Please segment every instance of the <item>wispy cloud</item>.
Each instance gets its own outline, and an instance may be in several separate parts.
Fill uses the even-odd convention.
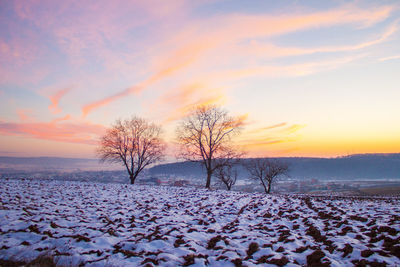
[[[310,94],[305,102],[321,104],[323,92],[350,77],[351,73],[340,71],[331,72],[322,79],[317,74],[349,66],[349,71],[364,67],[358,62],[367,63],[374,59],[384,62],[399,59],[395,43],[399,37],[398,4],[372,3],[368,1],[356,1],[348,5],[342,1],[315,6],[309,2],[272,9],[268,8],[256,10],[241,8],[241,1],[227,9],[216,10],[214,3],[178,0],[163,1],[151,0],[146,1],[102,0],[81,3],[75,0],[63,2],[27,0],[22,2],[4,2],[2,34],[0,38],[0,85],[4,87],[7,104],[3,106],[0,134],[13,135],[64,142],[93,144],[97,133],[104,127],[87,121],[88,116],[99,123],[125,114],[115,114],[116,110],[130,112],[129,106],[111,110],[107,118],[99,116],[98,109],[116,104],[124,98],[131,97],[140,103],[140,108],[135,109],[138,113],[163,123],[167,129],[184,116],[196,105],[211,104],[232,106],[233,102],[243,105],[238,110],[261,110],[260,114],[249,114],[249,116],[266,116],[253,123],[244,114],[238,121],[251,130],[244,129],[242,142],[254,151],[261,150],[288,151],[302,142],[296,142],[302,135],[304,125],[284,122],[267,125],[267,114],[278,107],[283,109],[277,116],[286,121],[301,104],[275,98],[286,97],[288,92],[296,94],[305,86]],[[269,107],[259,106],[252,108],[251,99],[271,99]],[[392,83],[392,73],[385,73],[385,68],[391,66],[382,64],[381,73],[387,83]],[[33,91],[35,103],[19,94],[24,90]],[[298,120],[319,123],[316,119],[304,119],[309,113],[299,111]],[[61,113],[68,96],[77,100],[68,103],[68,115]],[[43,106],[58,117],[50,121],[48,112],[41,113]],[[371,95],[378,96],[383,92],[371,93],[375,90],[371,87],[365,90]],[[334,106],[318,107],[318,112],[325,112]],[[64,86],[71,84],[77,87],[72,92]],[[19,118],[14,122],[8,120],[17,114]],[[51,100],[43,103],[43,95]],[[368,114],[368,106],[364,110],[359,113]],[[317,86],[325,81],[329,86]],[[254,101],[256,105],[265,105],[260,101]],[[23,88],[16,91],[8,88]]]
[[[221,17],[221,26],[213,28],[209,31],[214,31],[225,35],[225,37],[230,36],[235,39],[239,39],[261,37],[276,35],[313,28],[322,28],[335,25],[354,24],[364,27],[370,26],[387,18],[395,8],[392,6],[383,6],[372,9],[365,9],[359,8],[353,5],[346,5],[335,9],[299,14],[285,14],[277,16],[253,15],[229,15],[225,17]]]
[[[279,65],[267,65],[245,66],[241,68],[220,71],[211,73],[206,76],[206,80],[221,81],[233,81],[251,77],[296,77],[310,75],[335,69],[364,57],[367,54],[356,54],[354,55],[338,57],[331,59],[316,60],[302,63]]]
[[[104,132],[105,128],[101,125],[84,122],[62,122],[71,118],[67,116],[62,118],[56,119],[50,122],[22,122],[18,123],[12,122],[0,122],[0,134],[4,135],[19,136],[54,141],[72,143],[88,144],[93,145],[97,144],[98,136]]]
[[[59,122],[70,120],[72,119],[71,115],[68,114],[63,117],[57,118],[52,120],[51,123],[51,124],[55,124]]]
[[[30,109],[18,109],[16,112],[21,122],[22,121],[24,122],[32,120],[32,110]]]
[[[379,59],[379,61],[386,61],[391,60],[400,59],[400,55],[393,55],[395,56],[384,57]]]
[[[215,105],[219,106],[223,104],[225,100],[223,95],[215,95],[213,96],[207,96],[201,97],[197,100],[189,104],[187,104],[171,110],[168,114],[167,118],[163,121],[164,124],[167,123],[178,120],[188,115],[190,111],[192,111],[196,106],[209,105]]]
[[[205,83],[193,82],[194,83],[176,87],[167,91],[156,99],[147,105],[147,109],[161,118],[164,124],[166,124],[184,117],[195,107],[201,105],[222,105],[226,103],[226,98],[223,88],[218,88],[208,87]]]
[[[83,117],[86,117],[89,113],[93,111],[93,110],[106,105],[116,100],[133,93],[138,93],[142,90],[141,89],[140,87],[131,87],[124,90],[108,97],[91,103],[86,105],[82,108],[82,113]]]
[[[254,40],[247,45],[238,45],[232,48],[233,50],[240,51],[241,57],[253,57],[255,56],[265,58],[288,57],[293,56],[306,55],[318,53],[346,52],[364,49],[384,42],[388,40],[392,35],[398,31],[398,21],[385,29],[383,33],[378,37],[371,40],[351,45],[324,46],[320,47],[308,48],[277,46],[270,42],[259,42]]]
[[[244,125],[248,124],[248,119],[249,115],[247,112],[246,114],[242,114],[236,117],[235,124],[238,126],[246,126]]]
[[[147,79],[121,91],[104,98],[85,105],[82,109],[82,115],[86,116],[95,109],[109,104],[123,97],[146,90],[155,83],[185,70],[205,57],[207,52],[212,51],[223,54],[225,48],[245,40],[285,34],[291,32],[315,28],[354,23],[365,27],[387,18],[394,8],[390,6],[385,6],[370,10],[364,10],[351,5],[347,5],[333,10],[302,14],[273,16],[249,15],[229,15],[217,16],[206,21],[197,21],[186,26],[172,37],[167,39],[163,45],[167,47],[175,46],[179,48],[173,51],[167,50],[158,55],[162,63],[157,63],[152,75]],[[319,48],[320,52],[338,50],[358,49],[381,42],[395,30],[393,29],[377,40],[355,46]],[[305,50],[292,48],[286,50],[286,53],[314,53],[319,49]],[[310,70],[297,71],[297,75],[305,75],[313,71]],[[262,68],[272,68],[268,66],[257,66],[258,71]],[[310,65],[304,67],[313,68]]]
[[[264,132],[268,130],[279,128],[286,126],[288,124],[285,122],[281,123],[280,123],[268,126],[255,129],[254,129],[250,131],[249,132],[253,134],[256,133]]]
[[[70,88],[66,88],[58,91],[53,95],[52,94],[49,98],[51,102],[51,105],[48,106],[49,110],[54,114],[57,114],[61,112],[61,110],[58,105],[59,105],[60,99],[72,89]]]
[[[266,139],[252,140],[249,139],[241,141],[240,144],[248,150],[253,150],[254,148],[261,149],[265,149],[265,146],[287,142],[288,140],[279,139],[265,138]]]
[[[288,134],[292,134],[297,132],[305,127],[306,127],[306,125],[296,124],[292,125],[291,125],[281,130],[281,132],[287,133]]]
[[[208,45],[206,44],[192,44],[177,50],[160,64],[159,70],[152,75],[147,79],[140,83],[117,93],[97,101],[90,103],[86,105],[82,108],[82,113],[84,117],[94,110],[117,100],[123,97],[130,95],[134,93],[138,94],[144,90],[148,87],[161,80],[167,77],[171,76],[193,63],[201,52],[206,49],[207,49]]]
[[[238,140],[240,145],[250,154],[256,154],[261,152],[259,151],[267,151],[269,152],[277,150],[274,145],[281,144],[286,144],[293,143],[301,139],[301,136],[297,134],[299,131],[305,127],[305,125],[297,124],[289,124],[285,122],[263,127],[255,128],[247,130],[243,133],[243,137]]]

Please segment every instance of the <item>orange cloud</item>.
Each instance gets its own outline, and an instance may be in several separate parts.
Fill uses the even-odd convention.
[[[295,31],[313,28],[352,23],[360,24],[365,27],[382,20],[388,17],[394,8],[390,6],[379,7],[373,10],[363,10],[350,5],[332,10],[305,14],[273,16],[263,15],[230,15],[218,16],[205,21],[192,22],[180,32],[176,33],[173,38],[168,37],[167,41],[159,45],[161,53],[155,57],[162,63],[157,64],[153,73],[149,78],[127,89],[86,105],[81,109],[84,117],[94,110],[133,93],[139,93],[154,84],[162,80],[186,69],[193,64],[209,50],[224,55],[224,49],[233,44],[262,37],[284,34]],[[270,72],[289,73],[297,75],[306,75],[320,69],[319,65],[304,64],[300,70],[298,66],[280,67],[268,67],[262,66],[250,69],[236,71],[235,75],[244,76]],[[338,49],[357,49],[380,42],[392,33],[390,31],[379,40],[353,47],[343,47]],[[164,51],[165,47],[179,47],[174,52]],[[324,48],[328,51],[334,48]]]
[[[225,101],[224,96],[220,95],[215,95],[213,96],[208,96],[202,97],[195,101],[189,104],[184,105],[178,108],[176,108],[171,112],[168,113],[168,117],[165,119],[163,123],[168,123],[172,121],[178,120],[186,116],[192,111],[194,107],[200,106],[215,105],[220,105]]]
[[[259,150],[260,149],[263,147],[270,145],[281,143],[286,141],[285,140],[275,139],[271,139],[267,138],[264,140],[243,140],[239,143],[247,149],[249,149],[251,150],[255,148]]]
[[[188,40],[194,40],[199,43],[210,43],[210,57],[218,59],[218,63],[231,66],[232,60],[240,59],[243,69],[221,68],[208,74],[209,80],[219,81],[229,79],[237,79],[252,76],[303,76],[326,70],[330,70],[359,58],[359,54],[317,62],[304,63],[291,65],[270,66],[263,64],[254,64],[254,55],[259,59],[264,59],[279,56],[286,56],[324,52],[341,52],[361,49],[385,41],[397,30],[397,25],[393,24],[377,39],[356,45],[314,48],[305,49],[301,48],[281,48],[268,43],[263,49],[253,45],[246,46],[247,43],[256,43],[261,38],[290,33],[295,31],[326,27],[334,25],[354,24],[366,27],[388,18],[394,7],[390,6],[385,6],[369,10],[364,10],[351,5],[347,5],[333,10],[302,14],[274,16],[264,15],[228,15],[211,18],[206,22],[200,21],[196,24],[189,25],[173,39],[168,42],[176,45],[180,45]],[[210,61],[203,62],[206,73]],[[249,68],[248,62],[252,63]]]
[[[235,124],[239,126],[243,126],[247,123],[246,121],[248,120],[249,114],[247,113],[245,114],[243,114],[236,117],[236,119]]]
[[[286,147],[285,149],[291,149],[291,146],[287,147],[289,144],[300,140],[300,136],[294,133],[305,127],[305,125],[295,124],[289,126],[286,122],[277,124],[265,127],[244,131],[238,142],[248,153],[253,154],[265,153],[277,150],[277,146],[271,147],[271,146],[280,144],[279,145],[278,149],[283,149],[281,148]]]
[[[66,88],[58,91],[53,95],[49,97],[51,102],[51,105],[48,106],[49,110],[54,114],[57,114],[61,112],[61,110],[58,106],[60,99],[67,93],[71,90],[70,88]]]
[[[223,105],[227,100],[222,88],[209,88],[206,84],[198,82],[194,82],[187,85],[176,87],[167,91],[150,104],[149,102],[147,109],[153,113],[158,114],[157,117],[162,119],[164,124],[177,120],[186,116],[194,107],[204,105]]]
[[[264,131],[273,129],[282,127],[287,125],[287,123],[285,122],[277,124],[276,124],[265,127],[260,128],[250,131],[251,133],[255,133],[264,132]]]
[[[294,148],[297,144],[300,139],[299,137],[292,137],[282,136],[280,137],[271,137],[252,139],[243,139],[238,141],[238,145],[245,151],[250,155],[259,154],[265,154],[263,155],[274,153],[283,149],[290,150]]]
[[[54,120],[50,122],[29,122],[31,123],[24,122],[20,123],[6,122],[0,122],[0,134],[4,135],[19,136],[54,141],[72,143],[88,144],[93,145],[97,144],[98,136],[103,133],[105,129],[104,126],[85,122],[63,123],[61,121],[69,119],[69,116]]]
[[[193,43],[175,51],[159,66],[160,69],[146,80],[136,85],[110,96],[86,105],[82,109],[82,113],[84,117],[86,116],[95,109],[109,104],[121,98],[129,95],[133,93],[140,93],[148,87],[159,81],[172,75],[188,66],[193,63],[201,52],[208,48],[209,44],[203,44]]]
[[[292,134],[296,132],[305,127],[306,127],[305,125],[295,124],[290,126],[289,126],[281,130],[281,132],[289,134]]]
[[[140,87],[130,87],[121,92],[119,92],[113,95],[108,97],[91,103],[86,105],[82,108],[82,112],[84,118],[85,117],[93,110],[106,105],[116,100],[133,93],[138,93],[142,90],[141,89]]]
[[[161,64],[157,64],[158,71],[146,81],[142,84],[146,87],[162,79],[174,74],[179,71],[193,64],[199,57],[203,53],[214,46],[213,42],[207,42],[203,43],[199,42],[192,42],[182,46],[166,56],[165,59],[163,59]]]

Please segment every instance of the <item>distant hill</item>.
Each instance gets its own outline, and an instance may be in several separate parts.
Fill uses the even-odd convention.
[[[294,157],[274,158],[287,162],[290,167],[290,176],[296,178],[338,179],[400,179],[400,153],[396,154],[360,154],[334,158],[318,158]],[[200,163],[192,162],[180,162],[178,163],[162,164],[154,167],[149,170],[150,175],[174,175],[190,177],[203,177],[205,172]],[[238,169],[241,177],[247,177],[248,175],[244,168],[239,166]],[[253,159],[244,159],[244,163]]]
[[[74,158],[46,157],[0,157],[0,171],[4,172],[11,171],[24,171],[28,172],[47,171],[60,171],[64,172],[75,171],[84,171],[107,170],[117,170],[122,169],[121,164],[100,163],[98,159]]]
[[[400,153],[396,154],[363,154],[332,158],[318,158],[296,157],[275,158],[289,163],[290,168],[290,176],[294,178],[307,179],[311,178],[322,179],[400,179]],[[16,171],[33,172],[53,171],[60,172],[95,171],[115,170],[126,171],[120,164],[100,163],[98,159],[61,158],[51,157],[0,157],[0,174],[11,173]],[[161,164],[150,168],[147,173],[151,176],[173,175],[190,178],[203,178],[206,173],[199,162],[176,162],[178,163]],[[248,178],[247,171],[242,167],[238,165],[239,176],[243,178]],[[249,161],[253,159],[244,159],[243,162]]]

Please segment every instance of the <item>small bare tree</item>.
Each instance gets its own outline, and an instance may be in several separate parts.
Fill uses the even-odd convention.
[[[227,187],[227,190],[231,190],[232,186],[236,183],[238,175],[237,169],[235,169],[231,163],[227,163],[227,164],[220,166],[216,171],[216,175],[217,179]]]
[[[161,129],[160,127],[141,118],[133,117],[131,119],[125,120],[117,120],[113,126],[107,130],[106,134],[101,139],[98,151],[101,161],[120,162],[125,166],[129,174],[131,184],[134,184],[137,177],[142,170],[146,167],[161,160],[163,158],[165,147],[164,143],[160,136],[161,134]]]
[[[245,164],[246,168],[252,177],[252,178],[256,179],[260,181],[264,189],[266,194],[270,193],[272,185],[276,180],[279,176],[286,175],[289,169],[287,164],[281,161],[268,159],[259,158],[257,159],[250,159],[250,161]]]
[[[211,178],[215,170],[226,162],[229,158],[234,158],[237,153],[232,144],[232,137],[240,131],[240,127],[242,123],[240,119],[229,116],[225,110],[215,106],[198,106],[191,114],[182,120],[176,131],[177,135],[177,140],[181,147],[181,152],[179,156],[184,159],[191,161],[200,161],[206,169],[207,176],[206,181],[206,188],[210,188],[211,182]]]

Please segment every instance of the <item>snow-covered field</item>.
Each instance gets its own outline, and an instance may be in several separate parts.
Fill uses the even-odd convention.
[[[187,266],[194,264],[198,266],[252,266],[257,264],[287,266],[321,266],[325,263],[334,266],[347,266],[377,263],[390,266],[400,266],[400,200],[392,198],[380,199],[371,198],[282,196],[206,190],[193,188],[139,186],[76,182],[17,180],[0,180],[0,265],[6,266],[12,261],[22,263],[47,258],[61,266],[77,266],[81,264],[101,266],[136,266],[140,265]]]

